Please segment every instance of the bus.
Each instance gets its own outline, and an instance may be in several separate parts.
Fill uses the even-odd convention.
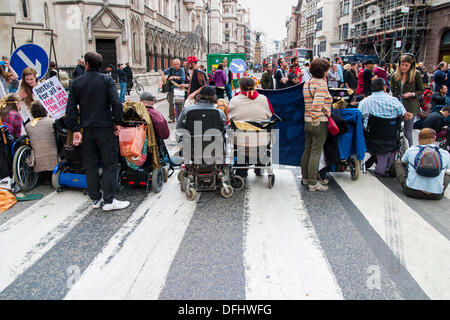
[[[295,48],[289,50],[285,52],[284,59],[285,57],[286,62],[291,63],[291,59],[294,57],[298,57],[298,60],[299,64],[303,64],[307,61],[312,61],[313,55],[313,51],[312,49],[300,48]]]

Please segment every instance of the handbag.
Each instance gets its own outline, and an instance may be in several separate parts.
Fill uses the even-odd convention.
[[[324,113],[328,119],[327,128],[329,133],[334,136],[339,134],[339,128],[336,124],[332,117],[325,114],[325,111]],[[310,89],[310,81],[308,81],[308,89],[311,96],[314,100],[314,96],[312,93]]]
[[[164,83],[162,84],[161,91],[163,93],[169,93],[170,91],[170,81],[167,79],[172,76],[172,68],[170,68],[169,76],[168,77]]]

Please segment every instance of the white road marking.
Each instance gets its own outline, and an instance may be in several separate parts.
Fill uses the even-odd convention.
[[[184,193],[178,191],[179,185],[177,178],[172,176],[163,188],[163,192],[151,196],[141,204],[128,220],[107,244],[96,258],[83,273],[80,279],[66,295],[65,299],[158,299],[163,288],[172,262],[196,207],[196,201],[188,201]]]
[[[450,242],[381,182],[370,174],[361,175],[358,181],[352,181],[348,176],[334,173],[335,179],[350,199],[358,208],[376,231],[384,240],[428,296],[432,299],[450,299]]]
[[[88,199],[81,192],[73,191],[66,191],[58,194],[54,192],[0,226],[0,293],[19,276],[24,272],[49,250],[89,212],[89,209],[77,211]]]
[[[309,218],[300,195],[295,179],[291,172],[287,170],[277,170],[276,175],[276,183],[273,189],[268,189],[267,180],[249,181],[248,203],[246,203],[246,216],[244,254],[244,264],[246,272],[246,299],[256,300],[275,299],[343,299],[342,293],[321,247],[313,226]]]

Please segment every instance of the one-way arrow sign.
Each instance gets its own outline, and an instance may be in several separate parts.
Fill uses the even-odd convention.
[[[233,59],[231,63],[230,64],[230,68],[233,73],[242,73],[246,71],[247,65],[246,67],[246,63],[244,60],[237,58],[238,59]]]
[[[44,49],[37,45],[33,44],[28,44],[21,46],[15,50],[10,59],[10,63],[11,65],[18,75],[20,80],[22,76],[23,71],[27,68],[32,68],[37,71],[38,77],[43,77],[47,72],[49,65],[49,59],[47,54]]]

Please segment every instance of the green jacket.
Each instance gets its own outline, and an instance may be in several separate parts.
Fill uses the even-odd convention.
[[[274,89],[273,79],[271,74],[270,74],[266,71],[262,74],[261,83],[261,87],[264,89]]]
[[[423,84],[420,72],[416,70],[415,79],[414,83],[406,83],[403,89],[403,93],[412,92],[416,94],[416,97],[405,98],[401,98],[401,100],[407,112],[409,112],[415,115],[419,114],[420,110],[419,97],[423,94],[424,90]],[[401,97],[402,94],[401,89],[401,80],[396,81],[392,75],[390,86],[392,91],[392,95],[397,98]]]

